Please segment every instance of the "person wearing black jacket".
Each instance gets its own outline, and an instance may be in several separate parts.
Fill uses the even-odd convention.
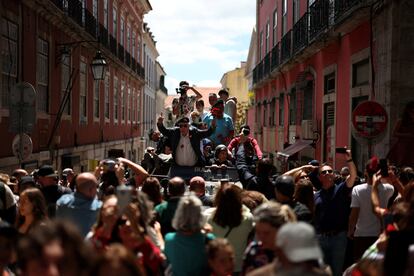
[[[248,190],[252,190],[257,191],[265,195],[267,199],[274,199],[275,195],[274,186],[270,178],[273,173],[275,169],[270,159],[264,158],[258,161],[256,169],[256,174],[253,174],[250,170],[250,166],[246,160],[244,145],[240,145],[236,153],[236,167],[238,171],[240,180],[244,188]]]

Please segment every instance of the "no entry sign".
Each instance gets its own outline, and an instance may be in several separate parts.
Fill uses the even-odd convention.
[[[352,123],[355,131],[358,136],[366,138],[374,138],[384,132],[387,126],[388,120],[388,116],[386,111],[383,106],[376,102],[372,101],[367,101],[360,104],[356,107],[352,113]]]

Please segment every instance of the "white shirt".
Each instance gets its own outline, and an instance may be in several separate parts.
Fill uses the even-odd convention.
[[[180,138],[179,143],[176,150],[175,159],[176,164],[180,166],[195,166],[197,162],[197,157],[193,148],[190,141],[189,134],[185,136],[181,135]]]
[[[379,236],[381,229],[381,224],[380,220],[373,212],[372,207],[371,194],[372,186],[365,183],[360,185],[355,186],[352,191],[352,195],[351,208],[359,208],[359,214],[354,235],[356,237],[374,237]],[[394,191],[394,187],[390,184],[379,184],[378,188],[380,205],[383,208],[385,208]]]

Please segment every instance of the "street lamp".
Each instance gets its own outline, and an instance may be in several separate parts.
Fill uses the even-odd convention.
[[[105,59],[100,51],[97,51],[97,52],[94,58],[91,63],[91,67],[93,75],[94,80],[103,80],[105,79],[105,75],[107,64],[106,60]]]

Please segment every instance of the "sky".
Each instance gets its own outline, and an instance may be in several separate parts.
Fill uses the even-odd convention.
[[[175,94],[175,89],[181,80],[186,80],[192,85],[203,87],[220,87],[220,80],[225,72],[232,70],[240,66],[240,61],[246,61],[250,42],[251,34],[255,24],[255,1],[251,0],[150,0],[152,11],[145,15],[144,20],[148,25],[154,37],[159,55],[158,60],[166,73],[165,85],[169,94]]]

